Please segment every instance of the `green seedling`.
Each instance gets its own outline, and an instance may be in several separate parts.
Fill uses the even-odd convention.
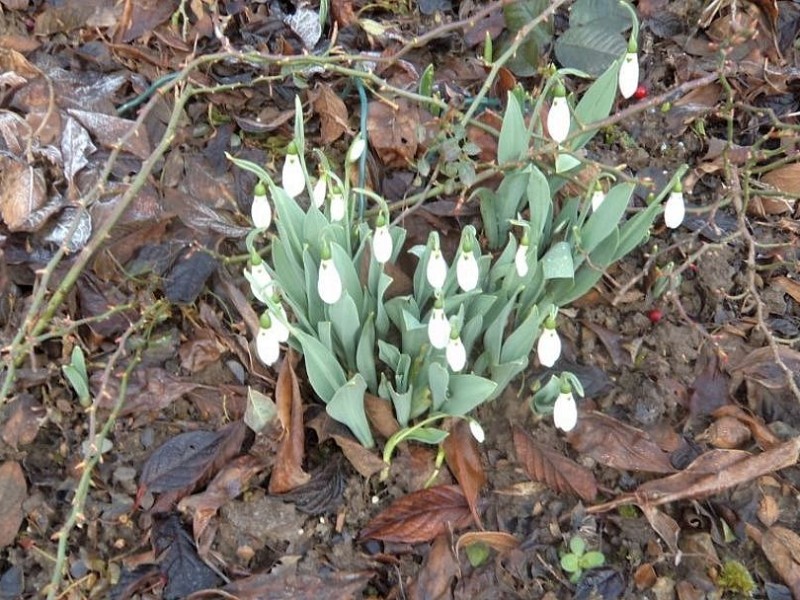
[[[560,562],[562,568],[565,572],[570,573],[570,582],[577,583],[580,579],[583,571],[604,565],[605,557],[603,553],[599,551],[586,551],[586,543],[580,536],[571,537],[569,544],[570,552],[562,555]]]
[[[77,395],[80,403],[82,407],[87,408],[91,405],[92,401],[90,396],[88,376],[85,363],[85,358],[82,349],[78,346],[74,346],[71,356],[71,364],[62,366],[62,371]]]

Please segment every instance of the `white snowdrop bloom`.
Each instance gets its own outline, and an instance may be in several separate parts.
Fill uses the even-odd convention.
[[[466,362],[466,350],[461,340],[460,336],[451,337],[446,347],[446,360],[452,371],[459,372],[464,369]]]
[[[538,340],[537,347],[537,355],[541,364],[546,367],[552,367],[561,355],[561,341],[555,327],[548,327],[546,325]]]
[[[560,144],[568,137],[571,125],[570,109],[563,91],[564,90],[560,90],[562,95],[556,95],[553,99],[547,118],[547,128],[551,138],[555,141]]]
[[[263,261],[257,256],[257,261],[251,261],[251,265],[249,269],[244,269],[244,275],[250,284],[250,287],[253,294],[259,301],[265,304],[271,296],[273,291],[273,281]]]
[[[335,304],[340,298],[342,294],[342,282],[332,258],[321,259],[317,285],[320,298],[327,304]]]
[[[276,330],[268,316],[262,316],[260,327],[256,337],[256,348],[259,359],[267,366],[273,365],[278,359],[280,355],[280,344]]]
[[[372,244],[373,256],[378,263],[383,264],[389,261],[393,252],[393,241],[388,226],[384,224],[376,227],[373,237]]]
[[[566,432],[571,431],[576,426],[578,414],[576,402],[571,391],[560,393],[555,402],[553,412],[553,419],[556,427]]]
[[[664,219],[666,227],[673,229],[678,228],[683,222],[685,215],[685,203],[682,190],[673,189],[666,202],[664,210]]]
[[[366,141],[359,134],[355,139],[348,150],[346,159],[348,163],[352,164],[359,160],[359,159],[364,152],[366,148]]]
[[[447,274],[447,264],[442,254],[440,249],[434,249],[431,253],[426,270],[426,277],[429,284],[436,290],[441,290],[444,284]]]
[[[591,200],[592,210],[596,212],[605,200],[606,195],[601,187],[597,186],[594,191],[592,195]]]
[[[290,334],[287,324],[288,318],[285,308],[280,304],[277,316],[274,312],[270,311],[270,315],[273,329],[275,330],[275,335],[279,342],[287,342]]]
[[[272,219],[272,209],[267,194],[265,186],[259,182],[254,189],[253,201],[251,207],[251,215],[253,223],[256,228],[266,229],[270,226]]]
[[[479,267],[472,250],[466,250],[461,249],[456,267],[456,272],[458,284],[464,292],[469,292],[477,287],[479,279]]]
[[[341,221],[345,218],[347,210],[347,204],[343,194],[342,194],[341,190],[337,190],[332,193],[330,204],[330,218],[331,222],[337,222]]]
[[[293,198],[297,197],[305,188],[305,179],[299,155],[295,152],[292,152],[293,148],[290,148],[286,155],[282,171],[282,186],[289,196]]]
[[[326,179],[323,175],[317,181],[314,186],[312,192],[312,198],[315,208],[322,209],[326,198],[327,188],[327,184]]]
[[[516,271],[519,277],[525,277],[529,271],[529,266],[527,256],[530,244],[524,243],[524,237],[516,251],[515,258],[515,265]]]
[[[485,433],[481,425],[477,421],[473,420],[469,420],[469,428],[472,435],[478,443],[483,443],[485,439]]]
[[[638,55],[636,51],[631,52],[629,46],[629,50],[624,56],[619,70],[618,79],[619,89],[622,96],[627,99],[633,96],[639,84],[639,66]]]
[[[428,336],[430,342],[433,347],[440,350],[446,348],[450,339],[451,327],[443,308],[435,306],[433,307],[427,328]]]

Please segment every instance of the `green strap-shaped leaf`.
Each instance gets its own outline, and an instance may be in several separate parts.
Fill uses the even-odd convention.
[[[505,363],[525,358],[531,353],[541,323],[545,315],[539,311],[537,306],[534,306],[528,313],[526,317],[505,340],[497,362]]]
[[[572,254],[572,249],[569,243],[564,241],[553,244],[542,259],[543,272],[545,279],[555,279],[559,278],[570,279],[574,278],[574,268]]]
[[[356,351],[360,335],[360,321],[356,304],[350,296],[348,292],[344,292],[342,298],[334,304],[328,307],[328,313],[335,333],[343,349],[347,365],[351,372],[356,370]]]
[[[461,416],[468,413],[488,399],[497,388],[497,384],[491,380],[471,374],[452,374],[450,377],[449,396],[442,406],[441,411],[450,415]]]
[[[432,400],[432,411],[436,412],[440,411],[441,407],[447,399],[449,380],[449,371],[438,362],[432,362],[428,368],[428,377]]]
[[[516,97],[509,91],[506,110],[503,119],[498,142],[497,160],[499,165],[509,162],[518,162],[527,155],[528,147],[528,139],[527,130],[519,103]]]
[[[326,412],[334,419],[344,424],[349,428],[364,447],[369,448],[374,447],[374,441],[365,412],[364,403],[364,394],[366,390],[366,383],[361,374],[357,374],[337,390],[326,407]]]
[[[356,354],[356,364],[358,372],[364,376],[368,388],[371,393],[376,394],[378,387],[377,373],[375,359],[375,336],[374,313],[370,313],[361,329]]]
[[[611,188],[602,204],[589,218],[580,233],[580,247],[585,252],[590,253],[617,228],[623,215],[629,203],[635,186],[630,183],[622,183]]]
[[[588,130],[574,138],[571,145],[572,149],[577,150],[586,145],[595,135],[597,130],[592,128],[592,123],[599,121],[608,117],[613,106],[617,90],[617,80],[619,68],[619,60],[613,64],[588,88],[575,108],[574,113],[577,121]]]
[[[295,330],[294,334],[300,342],[305,360],[307,374],[312,387],[322,401],[326,403],[330,402],[337,390],[344,385],[347,380],[345,374],[338,361],[332,356],[332,352],[313,336],[299,330]]]

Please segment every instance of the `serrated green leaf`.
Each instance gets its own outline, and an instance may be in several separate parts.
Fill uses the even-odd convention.
[[[364,393],[366,389],[366,383],[361,374],[357,374],[337,390],[326,407],[326,412],[334,419],[344,424],[349,428],[364,447],[369,448],[374,447],[374,440],[369,425],[364,406]]]

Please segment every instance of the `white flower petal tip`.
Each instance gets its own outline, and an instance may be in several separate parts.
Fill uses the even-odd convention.
[[[457,262],[456,269],[457,280],[460,288],[465,292],[473,291],[478,284],[480,274],[478,264],[472,251],[461,251]]]
[[[670,194],[666,202],[664,210],[664,219],[666,227],[673,229],[678,228],[682,223],[685,217],[685,203],[683,193],[674,191],[670,193]]]
[[[539,338],[537,345],[537,355],[541,364],[546,367],[552,367],[556,362],[560,356],[561,352],[561,340],[555,328],[549,328],[545,327]]]
[[[453,372],[459,372],[463,370],[466,365],[466,351],[460,337],[456,337],[449,340],[446,351],[446,359],[448,364]]]
[[[528,245],[520,244],[517,249],[515,256],[515,268],[518,276],[522,278],[526,276],[529,271],[529,266],[527,258],[527,254],[529,247]]]
[[[284,343],[289,340],[290,332],[286,324],[288,320],[286,312],[284,308],[280,307],[278,315],[271,313],[272,327],[275,331],[275,335],[279,342]]]
[[[628,52],[624,57],[621,64],[618,77],[618,81],[620,93],[625,99],[629,99],[634,95],[639,83],[639,63],[637,53],[633,52]]]
[[[434,307],[431,314],[427,327],[428,337],[430,342],[433,347],[440,350],[446,348],[450,339],[451,327],[443,309]]]
[[[262,327],[259,330],[256,337],[256,348],[259,359],[267,366],[272,366],[278,359],[280,355],[280,345],[274,325],[266,328]]]
[[[320,264],[318,282],[318,293],[323,302],[330,305],[336,303],[341,298],[342,292],[342,281],[332,259],[323,259]]]
[[[325,177],[320,177],[315,184],[312,191],[312,199],[315,207],[319,209],[323,207],[326,197],[327,189],[327,185]]]
[[[361,156],[366,149],[366,142],[363,138],[359,136],[353,142],[350,147],[348,151],[347,158],[347,162],[351,164],[359,160]]]
[[[393,252],[393,241],[389,229],[387,225],[377,226],[375,230],[372,243],[373,255],[376,261],[381,264],[384,264],[390,260]]]
[[[282,171],[282,186],[289,196],[293,198],[297,197],[305,188],[305,179],[299,155],[295,153],[287,153]]]
[[[592,210],[597,211],[605,200],[606,194],[601,190],[595,190],[592,195],[591,200]]]
[[[436,290],[440,290],[444,285],[447,274],[447,264],[440,250],[435,250],[431,253],[426,270],[426,277],[429,285]]]
[[[578,415],[576,402],[572,393],[568,392],[559,394],[554,405],[553,414],[553,418],[555,426],[563,431],[568,432],[576,427]]]
[[[344,220],[347,210],[347,205],[343,194],[337,191],[331,195],[330,214],[330,218],[331,222],[338,222]]]
[[[482,427],[478,422],[474,420],[469,420],[469,428],[472,435],[478,443],[483,443],[485,440],[485,433]]]
[[[569,107],[566,97],[562,96],[556,96],[553,99],[547,118],[547,127],[550,137],[556,142],[560,144],[568,137],[571,125],[571,119]]]
[[[251,290],[254,296],[261,302],[266,304],[273,292],[273,281],[263,262],[251,266],[249,270],[245,268],[244,275],[250,284]]]
[[[251,207],[251,217],[255,227],[261,229],[266,229],[270,226],[272,219],[272,209],[268,198],[266,194],[258,194],[253,196],[253,201]]]

